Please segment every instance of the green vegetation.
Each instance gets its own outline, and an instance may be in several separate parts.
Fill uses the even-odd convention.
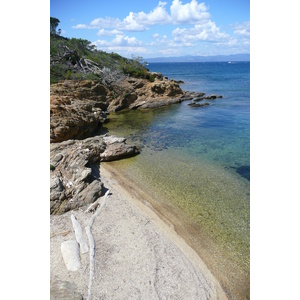
[[[50,17],[50,33],[52,34],[56,34],[56,29],[58,25],[60,22],[57,18]]]
[[[140,78],[144,78],[149,79],[150,75],[148,70],[142,62],[143,58],[141,57],[135,57],[133,56],[131,60],[122,61],[121,66],[120,66],[124,73],[129,75],[133,77]]]
[[[60,21],[56,18],[50,17],[50,83],[55,83],[61,80],[69,79],[72,80],[80,80],[84,79],[97,80],[103,79],[104,73],[126,75],[138,78],[145,78],[151,81],[154,80],[149,71],[142,62],[142,57],[134,57],[130,60],[115,53],[108,53],[97,49],[90,41],[84,39],[70,38],[72,39],[60,36],[61,30],[56,30]]]

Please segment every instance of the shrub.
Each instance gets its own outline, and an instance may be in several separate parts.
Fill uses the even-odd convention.
[[[72,72],[69,70],[66,71],[65,79],[69,80],[71,78]]]
[[[150,82],[154,82],[155,79],[153,75],[151,74],[149,74],[148,79]]]

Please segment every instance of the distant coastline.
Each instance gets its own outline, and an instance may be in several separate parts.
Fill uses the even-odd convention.
[[[220,62],[237,61],[241,61],[239,62],[245,61],[249,62],[250,60],[250,54],[234,54],[230,55],[225,55],[205,56],[193,56],[187,55],[189,56],[166,57],[146,58],[144,58],[144,61],[148,63],[170,62]]]

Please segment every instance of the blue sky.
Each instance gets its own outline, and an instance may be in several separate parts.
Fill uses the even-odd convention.
[[[196,0],[169,0],[165,1],[153,0],[142,1],[138,0],[110,0],[106,1],[96,0],[50,0],[50,16],[58,18],[60,22],[59,27],[63,36],[87,39],[96,45],[98,49],[108,52],[114,52],[127,57],[134,55],[146,58],[168,56],[197,55],[208,55],[250,53],[250,0],[210,0],[203,2]]]

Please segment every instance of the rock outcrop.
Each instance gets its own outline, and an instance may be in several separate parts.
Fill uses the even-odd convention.
[[[91,81],[64,81],[50,86],[50,142],[59,142],[76,138],[84,138],[89,136],[99,128],[106,118],[105,111],[107,107],[105,104],[107,93],[107,89],[102,84]]]
[[[204,93],[190,92],[183,91],[177,82],[169,79],[160,73],[151,73],[151,80],[131,77],[121,78],[109,84],[104,84],[99,81],[86,80],[80,81],[65,81],[50,85],[50,140],[51,144],[50,151],[50,171],[50,214],[60,214],[96,201],[103,192],[103,185],[100,179],[99,165],[101,161],[108,161],[120,159],[138,154],[139,150],[134,146],[126,145],[126,139],[107,136],[96,136],[92,137],[105,121],[107,113],[119,111],[125,109],[138,109],[150,108],[172,104],[187,100],[195,100],[203,98]],[[194,106],[203,106],[209,104],[203,104]],[[216,94],[209,97],[216,98]]]
[[[108,136],[96,136],[81,140],[70,140],[59,143],[51,143],[50,148],[50,214],[60,214],[73,209],[78,208],[87,204],[92,203],[100,197],[103,192],[103,185],[100,178],[99,163],[101,160],[109,161],[135,155],[140,152],[135,146],[127,145],[126,140]]]
[[[205,93],[199,93],[183,91],[175,80],[170,80],[158,73],[151,73],[154,80],[150,81],[146,79],[127,77],[124,79],[113,82],[109,85],[106,85],[101,82],[90,80],[76,81],[66,80],[50,86],[50,142],[60,142],[71,139],[81,139],[89,137],[99,129],[105,121],[107,112],[115,112],[127,109],[141,109],[158,107],[202,97]]]

